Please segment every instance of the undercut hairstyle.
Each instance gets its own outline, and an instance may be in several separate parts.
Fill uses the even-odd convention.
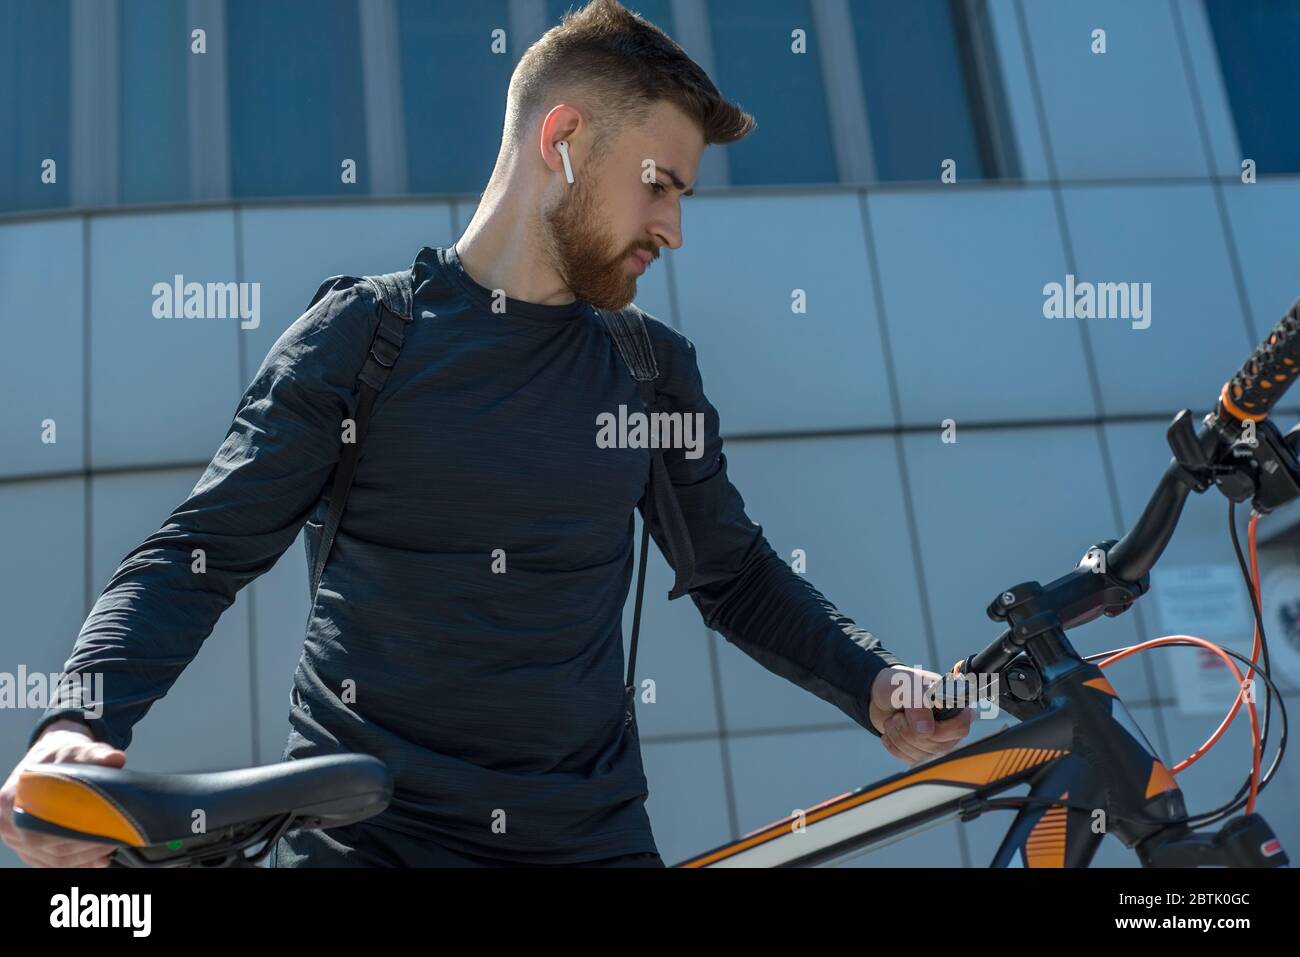
[[[627,127],[646,121],[654,105],[666,100],[696,122],[702,130],[706,144],[729,144],[744,138],[757,127],[754,117],[724,98],[703,69],[664,31],[614,0],[593,0],[578,10],[569,10],[562,19],[525,51],[513,73],[508,91],[504,135],[505,143],[520,147],[522,137],[542,109],[548,109],[565,93],[576,91],[583,95],[581,104],[592,129],[592,155],[597,155]]]

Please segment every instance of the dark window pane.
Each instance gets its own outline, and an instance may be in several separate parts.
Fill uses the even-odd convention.
[[[812,16],[807,0],[747,0],[743,2],[715,2],[708,5],[715,60],[715,82],[724,96],[755,116],[758,128],[741,142],[720,148],[728,154],[733,185],[835,182],[837,175]],[[792,53],[792,31],[803,28],[807,35],[807,53]]]
[[[399,5],[402,81],[410,191],[417,193],[480,192],[491,174],[500,145],[507,89],[515,61],[508,6],[505,0],[479,0],[469,5],[460,0],[402,0]],[[507,31],[506,53],[494,53],[492,30]]]
[[[354,195],[368,191],[357,0],[226,0],[231,146],[231,188],[234,196]],[[342,183],[342,164],[346,158],[357,161],[357,184]]]
[[[1243,158],[1254,159],[1261,175],[1300,171],[1300,86],[1294,67],[1296,42],[1300,35],[1300,5],[1290,0],[1206,0],[1206,7],[1211,24]]]
[[[943,159],[956,160],[958,180],[982,178],[986,175],[977,142],[966,78],[958,45],[950,0],[855,0],[850,7],[878,180],[938,180]]]
[[[190,198],[190,178],[187,95],[188,63],[191,27],[185,5],[169,0],[120,0],[119,43],[120,93],[120,192],[123,203],[172,202]],[[221,55],[217,52],[202,55]]]
[[[13,211],[67,206],[69,201],[70,149],[70,21],[68,0],[6,0],[0,4],[0,154],[0,210]],[[43,160],[52,159],[57,165],[57,183],[41,183]]]

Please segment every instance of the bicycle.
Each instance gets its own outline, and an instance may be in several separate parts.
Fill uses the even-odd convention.
[[[1221,392],[1215,408],[1195,430],[1189,410],[1179,411],[1166,433],[1174,456],[1136,524],[1121,539],[1096,542],[1070,572],[1044,586],[1033,580],[999,591],[986,613],[1008,628],[986,648],[960,661],[930,690],[936,720],[954,717],[972,685],[997,688],[999,706],[1021,722],[875,783],[835,797],[675,865],[682,868],[808,866],[833,862],[955,816],[966,822],[990,809],[1018,809],[991,867],[1087,867],[1107,833],[1136,852],[1142,866],[1290,866],[1279,839],[1254,808],[1257,796],[1274,777],[1287,747],[1286,706],[1269,673],[1267,640],[1261,614],[1255,534],[1259,517],[1300,496],[1300,424],[1284,436],[1267,416],[1300,369],[1300,305],[1298,300]],[[367,755],[336,755],[213,774],[163,775],[92,765],[39,765],[19,775],[15,824],[64,837],[115,844],[113,866],[255,866],[289,827],[340,827],[382,812],[392,797],[392,779],[383,763]],[[1230,533],[1255,617],[1255,642],[1250,659],[1189,635],[1160,638],[1122,649],[1080,657],[1065,632],[1100,617],[1118,617],[1150,589],[1149,573],[1173,535],[1187,497],[1214,485],[1227,497]],[[1101,670],[1129,654],[1162,645],[1203,646],[1220,655],[1238,679],[1240,689],[1217,735],[1172,770],[1161,760]],[[1190,816],[1174,775],[1208,750],[1246,703],[1252,728],[1252,773],[1231,800],[1217,809]],[[1249,525],[1250,569],[1237,536],[1235,505],[1250,499],[1254,508]],[[1266,773],[1259,775],[1275,702],[1281,719],[1277,753]],[[1267,684],[1262,727],[1252,693],[1256,674]],[[205,834],[191,834],[191,811],[201,806],[207,817]],[[1247,812],[1208,835],[1199,830],[1229,817],[1244,806]],[[997,799],[996,794],[1027,783],[1025,796]],[[1249,666],[1244,677],[1233,658]]]

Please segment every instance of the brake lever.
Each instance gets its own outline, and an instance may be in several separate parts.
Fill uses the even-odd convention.
[[[1192,428],[1190,411],[1181,410],[1166,433],[1182,481],[1194,491],[1201,492],[1213,485],[1229,500],[1239,503],[1251,500],[1254,509],[1263,515],[1300,497],[1300,459],[1296,456],[1300,445],[1300,425],[1295,426],[1284,436],[1270,419],[1247,420],[1237,432],[1232,423],[1212,414],[1204,420],[1226,451],[1216,456],[1217,461],[1210,462]]]

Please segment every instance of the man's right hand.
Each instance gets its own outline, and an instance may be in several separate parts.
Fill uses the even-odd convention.
[[[114,848],[110,845],[69,839],[17,828],[13,818],[18,778],[24,769],[39,764],[72,763],[89,763],[120,767],[126,763],[126,752],[95,740],[87,726],[71,719],[59,719],[49,725],[13,771],[0,789],[0,837],[24,862],[33,867],[105,867]]]

